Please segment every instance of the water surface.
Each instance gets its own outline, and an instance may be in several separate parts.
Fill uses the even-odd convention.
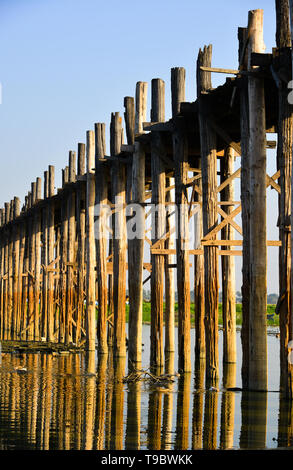
[[[269,370],[269,393],[227,392],[228,387],[241,387],[241,348],[239,331],[237,337],[238,366],[231,365],[220,369],[220,379],[217,391],[205,390],[205,375],[204,364],[193,364],[193,373],[174,378],[174,382],[157,386],[147,380],[128,384],[122,381],[127,373],[126,360],[115,361],[110,357],[98,361],[94,354],[76,353],[61,355],[39,353],[7,354],[3,357],[0,369],[0,449],[58,449],[62,450],[81,449],[162,449],[260,449],[292,446],[293,426],[293,411],[279,392],[279,340],[274,333],[268,336]],[[149,344],[150,328],[146,324],[143,328],[144,351],[142,368],[147,369],[149,364]],[[176,354],[170,359],[168,371],[172,373],[178,371]],[[222,360],[222,331],[219,336],[220,364]],[[191,336],[194,345],[194,329]]]

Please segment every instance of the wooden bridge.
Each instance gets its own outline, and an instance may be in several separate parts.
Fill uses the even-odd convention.
[[[218,344],[218,263],[221,255],[223,306],[224,362],[236,363],[235,256],[243,256],[242,380],[244,389],[267,390],[266,282],[267,270],[267,245],[280,246],[280,299],[277,307],[280,317],[281,386],[288,397],[292,397],[293,384],[292,367],[288,361],[288,343],[292,338],[291,277],[291,228],[292,106],[288,101],[288,83],[292,77],[291,39],[288,1],[281,0],[277,2],[277,47],[270,53],[263,53],[263,10],[249,11],[248,26],[239,30],[239,68],[235,70],[212,69],[212,47],[208,46],[199,51],[197,62],[197,101],[185,102],[185,68],[171,69],[172,119],[165,120],[165,82],[157,78],[151,82],[151,122],[147,122],[147,82],[137,82],[135,97],[124,97],[126,144],[120,114],[112,112],[110,130],[110,155],[106,154],[105,124],[99,123],[86,133],[86,143],[79,143],[77,151],[69,151],[69,163],[62,172],[62,186],[55,194],[54,166],[44,172],[43,196],[41,177],[32,183],[23,208],[17,196],[1,210],[0,245],[0,329],[2,341],[39,341],[81,346],[106,354],[110,346],[119,357],[126,356],[125,319],[125,302],[128,279],[129,304],[128,365],[139,365],[141,361],[143,285],[151,280],[151,339],[150,362],[153,367],[162,368],[169,352],[174,351],[175,311],[174,267],[177,274],[178,309],[178,370],[191,372],[191,347],[195,348],[196,357],[206,357],[206,380],[216,383],[219,373]],[[266,190],[270,187],[279,193],[279,241],[266,241]],[[268,176],[266,166],[266,149],[274,147],[274,142],[267,140],[267,133],[278,133],[277,172]],[[190,284],[190,262],[194,269],[195,345],[191,345]],[[126,230],[135,210],[131,204],[139,205],[144,211],[136,211],[136,220],[144,235],[133,239]],[[194,247],[187,246],[190,222],[193,218],[200,241]],[[212,89],[211,73],[231,74],[223,86]],[[241,201],[234,201],[234,179],[241,177]],[[239,157],[242,166],[234,172],[234,160]],[[234,220],[240,213],[242,218],[242,227]],[[110,206],[110,212],[95,209]],[[233,238],[235,230],[243,237]],[[173,214],[176,208],[176,227]]]

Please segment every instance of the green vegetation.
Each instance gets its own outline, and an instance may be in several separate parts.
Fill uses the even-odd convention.
[[[279,326],[279,316],[275,314],[275,304],[268,304],[267,309],[267,315],[274,315],[272,319],[267,319],[267,326]],[[143,302],[143,323],[150,323],[151,319],[151,302]],[[236,322],[237,326],[241,326],[242,322],[242,304],[237,302],[236,307]],[[191,323],[194,327],[195,310],[194,312],[194,303],[191,303]],[[223,325],[222,310],[222,303],[219,303],[219,325]],[[128,321],[129,305],[126,305],[126,321]],[[175,308],[175,320],[177,316],[178,304],[176,301]]]

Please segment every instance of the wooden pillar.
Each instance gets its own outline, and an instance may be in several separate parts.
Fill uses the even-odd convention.
[[[28,265],[28,322],[27,341],[34,341],[35,318],[36,319],[35,311],[34,298],[34,290],[35,276],[34,278],[35,270],[35,228],[33,223],[29,220],[28,224],[29,240],[29,249],[28,256],[29,254]],[[34,207],[36,200],[36,184],[34,181],[31,185],[31,199],[32,221],[34,216]]]
[[[68,234],[68,225],[67,204],[66,197],[65,186],[68,182],[68,173],[65,168],[62,173],[63,179],[62,183],[63,189],[63,196],[61,202],[61,244],[60,255],[61,261],[60,265],[61,269],[60,276],[60,287],[61,301],[60,310],[59,333],[59,341],[63,343],[65,342],[65,333],[67,313],[66,310],[66,289],[67,267],[67,256]]]
[[[180,103],[185,100],[185,68],[174,68],[171,70],[172,102],[172,110],[175,127],[175,132],[173,132],[173,149],[175,165],[175,196],[177,211],[177,237],[176,244],[177,266],[178,315],[178,370],[185,372],[191,372],[190,325],[190,278],[189,255],[189,233],[188,200],[186,187],[188,176],[188,142],[185,122],[183,117],[175,117],[180,111]]]
[[[95,280],[96,276],[95,271],[96,262],[95,245],[94,220],[95,190],[94,165],[95,165],[95,150],[94,131],[87,131],[86,150],[87,176],[86,203],[86,258],[87,262],[86,277],[86,346],[89,351],[95,351],[96,325],[95,292]]]
[[[34,277],[35,281],[34,286],[34,313],[35,317],[34,326],[34,337],[37,342],[40,338],[40,280],[41,258],[41,251],[40,253],[41,245],[41,218],[40,209],[35,209],[34,220],[35,244],[35,254]],[[36,202],[42,199],[41,192],[41,178],[37,178],[36,183]]]
[[[125,208],[126,200],[126,171],[125,164],[118,159],[113,161],[111,178],[112,182],[112,201],[115,205],[115,209],[113,239],[113,292],[114,314],[114,355],[118,357],[126,356],[125,318],[126,284],[126,267],[127,241]],[[122,120],[117,112],[111,114],[110,138],[111,156],[117,156],[120,152],[122,137]]]
[[[132,170],[131,176],[131,199],[132,209],[135,212],[136,234],[134,239],[131,233],[128,234],[128,274],[129,296],[129,330],[128,357],[129,367],[133,366],[138,367],[141,362],[142,328],[143,300],[143,269],[144,247],[145,215],[143,206],[145,189],[145,152],[143,146],[140,142],[134,142],[134,115],[134,102],[133,97],[131,102],[125,98],[124,103],[128,105],[125,108],[125,118],[127,134],[127,141],[129,145],[134,145],[134,152],[132,158],[132,169],[130,166],[129,171]],[[146,85],[143,81],[137,84],[136,93],[137,100],[142,103],[142,107],[136,107],[137,115],[142,109],[146,108],[146,103],[142,100],[146,98]],[[137,116],[135,120],[140,121],[141,117]]]
[[[175,296],[174,273],[173,267],[174,263],[174,255],[168,253],[165,257],[165,348],[164,346],[165,357],[167,357],[168,353],[175,351]],[[166,233],[170,233],[170,235],[165,242],[165,249],[170,250],[174,250],[175,233],[172,233],[175,227],[175,215],[173,214],[174,210],[174,206],[173,204],[169,206],[166,205]],[[166,203],[174,203],[174,191],[169,189],[166,193]],[[174,178],[167,178],[166,183],[167,187],[171,187],[174,186]]]
[[[47,215],[48,214],[46,202],[42,210],[42,248],[41,252],[42,274],[42,304],[41,327],[41,336],[47,339],[47,276],[48,254],[47,245],[48,239],[47,232],[48,234]],[[48,199],[48,172],[47,169],[44,173],[44,200]]]
[[[77,191],[76,199],[77,237],[78,248],[77,251],[77,306],[76,329],[75,342],[78,346],[81,340],[81,328],[84,317],[84,303],[85,281],[85,194],[83,182],[80,182]],[[83,176],[85,173],[85,144],[79,142],[78,147],[78,171],[77,169],[78,176]]]
[[[13,309],[13,224],[11,223],[9,227],[9,235],[8,258],[8,318],[7,327],[8,339],[12,339]],[[10,203],[10,207],[9,222],[13,222],[14,204],[14,199]]]
[[[267,313],[267,277],[266,273],[267,267],[266,224],[266,137],[265,114],[264,80],[258,77],[250,75],[248,79],[249,114],[249,148],[250,170],[250,256],[252,261],[251,266],[250,293],[250,330],[249,379],[249,388],[255,390],[267,390],[267,384]],[[251,53],[256,52],[260,53],[264,51],[263,34],[263,10],[254,10],[249,13],[249,23],[250,39],[248,49],[248,69],[253,72],[254,68],[251,64]]]
[[[99,159],[104,158],[106,150],[105,127],[105,123],[97,123],[95,126],[95,157],[96,161],[95,165],[96,171],[96,203],[98,219],[95,225],[95,230],[97,242],[97,268],[98,290],[98,319],[97,328],[98,350],[99,354],[105,354],[108,352],[107,337],[107,298],[108,294],[107,283],[107,234],[108,216],[107,212],[108,198],[108,191],[109,171],[107,163],[100,162]]]
[[[23,274],[22,293],[22,304],[21,311],[22,309],[21,322],[21,326],[20,339],[24,341],[27,337],[27,329],[28,309],[28,305],[27,301],[28,297],[28,280],[29,258],[29,231],[28,224],[29,226],[28,220],[27,213],[24,220],[24,240],[25,244],[24,249]],[[26,211],[29,207],[29,198],[27,195],[27,202]]]
[[[163,158],[166,152],[161,133],[157,132],[151,132],[151,168],[152,190],[152,245],[158,243],[155,248],[163,249],[165,244],[164,237],[166,229],[165,194],[166,181],[165,168]],[[152,267],[151,276],[151,366],[160,368],[164,366],[163,342],[163,323],[164,301],[164,254],[151,254],[151,260]],[[156,81],[152,80],[152,103],[151,118],[153,122],[157,122],[164,117],[165,110],[164,109],[164,83],[161,79]]]
[[[236,363],[236,313],[235,290],[235,265],[234,256],[221,256],[222,278],[222,303],[223,325],[223,363]],[[224,157],[222,157],[220,161],[221,183],[225,182],[234,172],[234,150],[229,146],[225,151]],[[221,201],[234,201],[234,183],[232,180],[221,192]],[[228,224],[221,230],[222,240],[234,240],[234,230],[230,224]],[[233,210],[233,205],[225,205],[220,208],[229,215]],[[231,247],[221,247],[225,250],[231,250]]]
[[[52,270],[54,266],[50,264],[53,262],[54,258],[55,231],[54,228],[54,201],[50,200],[49,199],[47,207],[47,232],[48,240],[47,247],[48,251],[47,256],[48,276],[47,307],[48,323],[47,327],[48,339],[49,342],[55,341],[54,330],[54,273]],[[50,165],[48,168],[48,198],[52,198],[54,194],[55,182],[55,171],[54,166]]]
[[[241,331],[242,353],[242,367],[241,371],[243,388],[247,388],[249,380],[249,339],[250,335],[249,331],[250,301],[250,222],[250,190],[248,182],[250,181],[249,144],[249,120],[248,97],[248,78],[242,76],[242,85],[240,91],[240,119],[241,141],[241,211],[243,236],[242,259],[242,326]],[[247,28],[238,28],[239,50],[239,66],[247,67],[247,55],[245,52],[245,46],[247,38]]]
[[[279,222],[280,238],[282,245],[279,250],[280,272],[280,277],[279,281],[280,287],[279,315],[280,333],[280,353],[281,389],[289,399],[293,399],[293,368],[288,359],[288,342],[293,339],[292,332],[291,279],[291,220],[290,222],[291,209],[292,150],[293,121],[292,106],[288,100],[288,89],[287,84],[280,80],[278,93],[279,97],[278,134],[277,161],[277,167],[280,171],[280,177],[279,181],[281,192],[279,199]],[[288,56],[291,44],[290,29],[289,4],[287,0],[276,0],[276,42],[279,49],[280,68]]]
[[[24,260],[26,235],[25,228],[25,221],[24,217],[20,220],[19,229],[19,235],[20,239],[19,252],[18,285],[18,301],[17,316],[16,331],[18,340],[21,339],[21,334],[20,336],[22,322],[23,310],[22,296],[24,288],[25,282],[25,278],[23,277],[24,269]],[[21,214],[24,215],[24,209]]]
[[[8,274],[9,268],[8,262],[9,254],[8,256],[9,240],[9,230],[7,226],[9,222],[10,205],[11,204],[6,202],[5,205],[5,241],[4,264],[4,271],[5,275],[4,286],[4,321],[3,319],[4,327],[4,332],[3,339],[8,339],[8,280],[9,272]]]
[[[205,358],[205,330],[204,319],[205,315],[204,304],[204,257],[201,253],[194,256],[194,299],[195,321],[195,355],[196,361]],[[194,202],[198,203],[197,211],[194,217],[194,236],[195,242],[194,249],[200,249],[201,245],[201,240],[203,236],[202,215],[202,195],[195,191],[194,192]],[[199,184],[200,191],[202,192],[201,178]],[[199,168],[202,166],[199,160]],[[195,172],[193,176],[197,176]]]
[[[74,297],[74,281],[75,259],[75,241],[76,237],[75,216],[75,191],[70,187],[67,200],[68,226],[68,234],[67,257],[68,266],[67,269],[66,289],[67,299],[67,314],[66,327],[65,340],[67,344],[73,343],[73,319]],[[70,151],[69,154],[69,183],[74,183],[76,180],[76,152]]]
[[[0,211],[0,226],[1,224],[0,233],[0,251],[1,255],[0,270],[0,293],[1,297],[0,302],[0,340],[4,339],[3,338],[3,329],[4,313],[3,309],[4,293],[4,288],[3,290],[4,282],[4,254],[5,244],[4,229],[3,229],[5,213],[3,208],[1,208]]]
[[[12,335],[12,339],[17,339],[17,328],[18,308],[19,304],[18,300],[19,294],[18,286],[19,274],[19,260],[20,236],[19,223],[15,221],[15,220],[20,214],[20,199],[16,197],[14,199],[14,210],[13,219],[14,217],[13,232],[13,301],[12,303],[13,307],[12,312],[13,310]]]
[[[200,66],[211,66],[212,50],[211,45],[199,51],[197,66],[197,82],[199,106],[199,120],[200,134],[201,156],[202,182],[202,189],[203,235],[207,235],[209,231],[216,226],[218,221],[217,208],[217,165],[216,142],[216,133],[211,129],[206,116],[205,97],[204,92],[211,88],[211,76],[210,72],[204,72],[200,70]],[[206,378],[207,382],[216,382],[219,376],[218,342],[218,260],[217,247],[209,246],[205,246],[204,251],[205,303],[205,327],[206,349]]]

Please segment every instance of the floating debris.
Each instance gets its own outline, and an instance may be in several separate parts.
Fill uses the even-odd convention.
[[[164,386],[166,384],[175,382],[174,377],[178,377],[180,375],[178,374],[165,374],[157,376],[150,372],[149,368],[144,370],[142,369],[135,369],[129,374],[125,377],[123,379],[123,383],[135,383],[139,381],[148,381],[153,384],[156,384],[160,386]],[[163,390],[166,391],[168,390]]]

